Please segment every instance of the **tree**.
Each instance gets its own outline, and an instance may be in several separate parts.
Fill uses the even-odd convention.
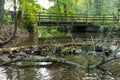
[[[118,0],[117,5],[118,11],[118,15],[120,12],[120,0]]]
[[[1,2],[0,9],[0,13],[1,11],[0,16],[0,24],[1,22],[0,29],[0,40],[1,38],[0,43],[0,47],[1,47],[11,41],[15,36],[17,28],[17,23],[16,10],[16,0],[14,0],[14,7],[15,5],[14,10],[15,15],[14,20],[14,27],[12,29],[14,30],[10,30],[6,31],[6,29],[10,29],[2,26],[3,20],[3,16],[4,12],[3,14],[4,10],[4,0],[0,0],[1,1],[0,4]]]
[[[117,5],[118,8],[120,8],[120,0],[118,0]]]
[[[102,14],[101,10],[102,12],[102,6],[103,0],[95,0],[95,3],[94,3],[96,11],[96,14],[101,15]]]
[[[0,29],[2,26],[3,18],[4,6],[4,0],[0,0]]]
[[[21,23],[25,29],[29,32],[29,36],[32,36],[34,32],[34,24],[36,23],[37,15],[36,16],[37,12],[39,12],[41,9],[40,5],[36,4],[36,0],[18,0],[20,1],[19,4],[20,5],[18,13],[18,17],[19,21],[21,19],[21,21],[23,23]],[[22,17],[21,15],[23,14],[23,16],[22,20],[21,17]]]

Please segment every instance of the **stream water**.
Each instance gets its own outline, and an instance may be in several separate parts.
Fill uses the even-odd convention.
[[[102,67],[105,69],[95,69],[88,71],[84,69],[79,69],[72,66],[65,65],[57,63],[52,63],[42,62],[32,63],[21,62],[13,64],[12,65],[14,66],[4,66],[0,67],[0,80],[120,80],[120,63],[119,59],[114,61],[109,62]],[[24,45],[37,44],[41,45],[46,42],[48,43],[55,42],[64,43],[71,42],[73,37],[74,38],[78,39],[77,38],[84,40],[92,38],[90,37],[96,38],[105,36],[106,35],[101,35],[101,36],[97,34],[93,33],[81,33],[79,34],[73,34],[72,39],[71,37],[67,37],[51,38],[53,39],[49,38],[47,41],[45,38],[40,38],[38,43],[34,43],[37,42],[33,39],[28,38],[27,40],[22,40],[22,42],[15,45],[14,43],[14,46],[20,46],[24,44]],[[6,45],[9,46],[11,45]]]
[[[109,70],[109,71],[94,69],[95,70],[90,70],[89,74],[86,70],[82,69],[80,69],[73,67],[71,67],[69,66],[56,63],[55,63],[51,65],[51,63],[42,62],[42,63],[32,63],[30,64],[29,62],[29,66],[22,66],[6,67],[8,66],[4,67],[0,67],[0,80],[120,80],[120,67],[120,63],[118,63],[119,65],[115,65],[111,64],[112,66],[108,68],[105,68]],[[41,67],[41,65],[48,65],[45,67]]]

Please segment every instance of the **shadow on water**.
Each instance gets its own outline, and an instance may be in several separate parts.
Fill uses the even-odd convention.
[[[64,36],[55,37],[43,38],[39,38],[38,40],[38,44],[45,44],[58,43],[58,44],[61,43],[61,44],[68,43],[72,42],[72,38],[74,40],[80,41],[78,40],[83,41],[85,40],[86,42],[86,40],[91,38],[92,35],[93,38],[97,38],[98,36],[98,34],[91,32],[93,33],[87,33],[89,32],[85,33],[75,33],[71,34],[73,33],[68,33],[64,34]]]
[[[65,35],[61,34],[61,37],[59,33],[59,37],[54,37],[42,38],[44,37],[40,38],[36,37],[37,36],[27,37],[22,37],[18,38],[20,37],[15,37],[10,43],[5,46],[6,47],[10,47],[23,46],[38,45],[49,44],[54,43],[52,44],[56,43],[54,44],[59,43],[57,44],[62,43],[60,44],[69,43],[73,41],[73,40],[78,41],[84,41],[91,40],[91,36],[93,39],[99,39],[97,38],[104,40],[104,38],[107,36],[104,34],[102,34],[94,32],[88,32],[84,33],[65,33],[63,34]],[[118,34],[117,36],[113,38],[113,37],[110,38],[111,40],[115,38],[116,39],[120,38],[120,37]]]
[[[64,33],[64,34],[63,36],[63,32],[60,37],[60,35],[59,33],[59,37],[55,37],[41,38],[36,37],[38,36],[24,37],[15,37],[11,42],[4,46],[6,47],[10,47],[23,46],[39,45],[47,44],[51,44],[51,42],[56,43],[61,43],[62,44],[68,42],[66,43],[72,42],[71,35],[73,39],[78,39],[79,37],[79,40],[86,40],[90,38],[91,38],[91,36],[94,38],[98,37],[98,34],[94,33],[73,33],[75,34]]]

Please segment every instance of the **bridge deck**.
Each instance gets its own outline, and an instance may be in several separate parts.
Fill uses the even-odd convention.
[[[87,23],[85,22],[61,22],[55,21],[57,22],[53,21],[54,22],[49,21],[47,22],[41,22],[39,23],[38,21],[38,25],[47,26],[86,26],[92,24],[92,22]]]

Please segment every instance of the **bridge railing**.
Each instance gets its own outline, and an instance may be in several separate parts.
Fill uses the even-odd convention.
[[[120,15],[110,14],[101,14],[103,15],[97,14],[66,14],[68,15],[61,13],[62,14],[56,13],[48,13],[42,14],[44,13],[39,13],[37,14],[38,18],[38,22],[104,22],[102,23],[107,22],[113,22],[111,21],[115,20],[119,22],[120,16],[119,18]]]

